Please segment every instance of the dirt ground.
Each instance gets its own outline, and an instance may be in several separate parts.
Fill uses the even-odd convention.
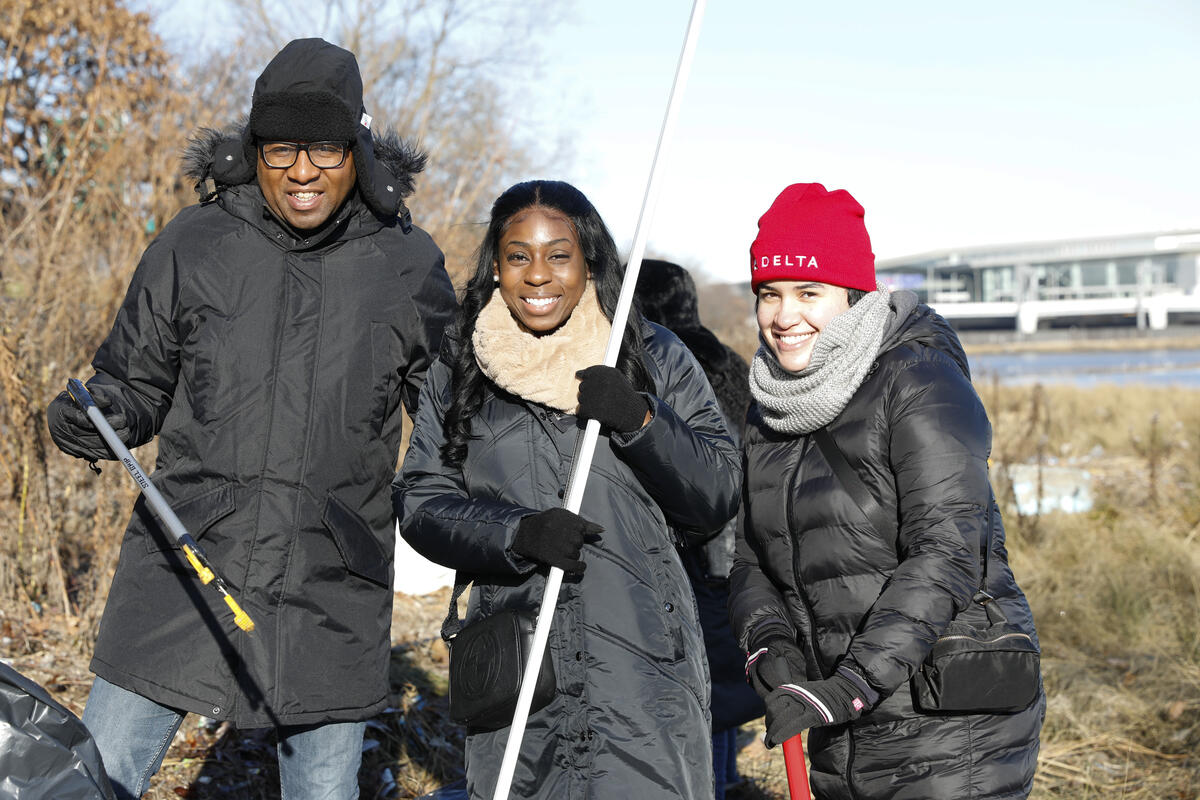
[[[462,730],[448,721],[445,694],[449,656],[438,634],[449,600],[449,588],[423,596],[395,595],[392,630],[393,652],[391,666],[392,706],[368,724],[359,789],[364,800],[415,798],[462,778]],[[277,800],[279,796],[274,736],[268,731],[237,731],[224,724],[190,714],[179,730],[147,795],[148,800],[255,798]],[[31,680],[36,681],[72,712],[81,716],[93,676],[87,669],[89,645],[78,638],[75,624],[65,618],[45,616],[20,625],[0,615],[0,657]],[[768,751],[761,743],[761,723],[740,729],[738,763],[745,780],[727,794],[730,799],[757,800],[787,796],[781,751]]]
[[[461,780],[463,731],[448,721],[445,694],[449,656],[438,635],[449,597],[449,588],[423,596],[396,594],[392,628],[393,654],[391,664],[392,706],[369,722],[359,783],[363,800],[397,800],[416,797]],[[279,800],[274,739],[269,731],[237,731],[224,724],[190,714],[182,725],[146,798],[209,800],[236,798]],[[1109,797],[1199,799],[1200,781],[1193,758],[1130,750],[1133,745],[1099,741],[1062,741],[1044,738],[1034,796],[1043,800]],[[43,687],[75,714],[81,714],[92,680],[87,668],[89,645],[71,619],[45,616],[20,625],[0,612],[0,658]],[[768,750],[761,744],[762,720],[740,728],[738,759],[741,782],[727,791],[729,800],[773,800],[787,798],[786,779],[781,750]],[[1059,673],[1070,667],[1051,659],[1044,663],[1049,691],[1064,680]]]

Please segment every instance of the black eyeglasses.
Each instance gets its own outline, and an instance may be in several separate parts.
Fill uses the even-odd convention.
[[[301,151],[306,152],[311,163],[316,167],[322,169],[334,169],[343,165],[350,146],[343,142],[333,142],[329,141],[306,143],[299,143],[280,141],[272,141],[259,143],[259,150],[263,161],[268,167],[280,169],[290,168],[295,164]]]

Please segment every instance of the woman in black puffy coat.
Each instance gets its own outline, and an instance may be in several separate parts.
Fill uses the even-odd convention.
[[[737,453],[704,372],[676,336],[631,314],[617,368],[601,366],[623,273],[616,246],[594,207],[576,188],[553,180],[516,184],[496,200],[451,344],[431,368],[421,394],[412,439],[392,494],[404,538],[421,554],[474,580],[467,612],[467,624],[507,609],[537,612],[545,585],[547,564],[566,570],[548,641],[558,687],[552,701],[529,716],[512,785],[512,798],[713,798],[708,673],[697,610],[673,536],[705,538],[735,515],[740,474]],[[509,730],[467,729],[466,780],[471,798],[492,798]],[[600,420],[601,432],[578,515],[561,508],[579,434],[586,418]]]
[[[1045,702],[1040,689],[1028,707],[1012,713],[926,714],[915,708],[910,679],[956,614],[983,611],[971,601],[979,587],[982,545],[990,539],[986,589],[1009,620],[1036,641],[1030,609],[1009,568],[1002,526],[987,477],[991,425],[970,382],[965,354],[948,324],[908,292],[891,292],[875,282],[874,263],[860,205],[845,191],[828,192],[819,184],[797,184],[787,187],[759,222],[759,234],[751,248],[753,286],[762,344],[751,367],[752,406],[744,443],[745,515],[731,576],[731,618],[748,655],[747,675],[767,703],[767,743],[773,746],[808,728],[813,794],[823,798],[1022,798],[1031,791]],[[881,531],[857,504],[811,435],[825,429],[892,525]]]

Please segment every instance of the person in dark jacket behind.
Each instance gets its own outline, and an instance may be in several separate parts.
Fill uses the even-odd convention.
[[[730,627],[728,607],[729,581],[737,525],[734,519],[709,541],[681,548],[681,556],[696,598],[712,682],[711,694],[714,766],[717,800],[724,798],[726,786],[739,783],[736,761],[736,737],[738,726],[764,715],[763,702],[745,680],[744,655]],[[635,296],[644,317],[674,332],[698,360],[716,395],[731,433],[738,445],[750,400],[747,362],[701,324],[695,282],[685,268],[667,261],[646,259],[641,262]]]
[[[1002,526],[987,475],[991,426],[970,381],[966,357],[950,326],[909,292],[890,292],[875,280],[874,260],[860,205],[845,191],[828,192],[819,184],[794,184],[783,191],[762,218],[750,253],[761,345],[751,365],[752,406],[744,442],[745,509],[731,576],[731,619],[748,656],[747,675],[767,704],[767,742],[771,747],[808,728],[814,794],[822,798],[1021,798],[1031,791],[1045,702],[1042,692],[1022,711],[1005,714],[925,715],[914,708],[909,681],[951,619],[970,608],[981,578],[981,550],[991,529],[987,590],[1010,621],[1036,640],[1030,609],[1009,568]],[[879,531],[853,500],[811,436],[823,426],[895,526]]]
[[[672,539],[672,529],[703,539],[735,516],[740,475],[737,453],[711,389],[695,359],[673,334],[631,313],[617,367],[601,366],[624,273],[613,239],[593,205],[575,187],[554,180],[517,183],[497,199],[461,306],[457,336],[429,372],[404,464],[395,481],[393,497],[405,539],[421,554],[474,580],[466,624],[509,608],[537,614],[550,564],[567,571],[548,638],[558,687],[549,705],[529,715],[510,795],[523,798],[713,798],[707,666],[694,598]],[[466,780],[472,798],[492,797],[509,730],[467,729]],[[578,516],[561,507],[578,436],[586,419],[597,419],[603,426]]]
[[[318,39],[293,40],[268,64],[256,83],[248,125],[236,133],[203,132],[189,147],[189,171],[206,193],[200,204],[183,210],[146,249],[109,335],[95,354],[89,388],[124,442],[132,448],[159,436],[154,481],[257,626],[252,635],[240,631],[218,593],[201,586],[173,543],[139,499],[126,532],[90,668],[97,674],[84,714],[120,798],[144,793],[186,711],[231,722],[239,728],[274,727],[278,735],[282,792],[286,798],[355,798],[365,720],[386,707],[395,522],[387,494],[401,443],[401,403],[415,413],[418,393],[456,303],[441,253],[427,233],[412,225],[403,202],[426,158],[391,135],[372,137],[354,54]],[[65,392],[47,410],[50,433],[62,451],[89,460],[114,457]]]

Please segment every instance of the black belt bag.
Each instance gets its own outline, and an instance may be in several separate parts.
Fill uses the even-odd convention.
[[[981,579],[979,589],[970,606],[951,621],[946,631],[939,637],[925,661],[911,679],[914,706],[921,712],[950,714],[1015,712],[1027,708],[1037,696],[1040,686],[1040,653],[1031,636],[1007,621],[994,599],[986,591],[993,513],[991,496],[984,510],[987,514],[987,531],[981,546]],[[887,531],[885,513],[850,466],[823,426],[812,434],[816,443],[841,483],[874,526],[882,533]],[[988,621],[984,628],[967,621],[968,613],[974,615],[976,606],[982,606]]]
[[[982,604],[987,613],[988,625],[981,628],[961,620],[965,613],[952,620],[947,630],[935,643],[931,652],[912,679],[914,705],[923,712],[944,713],[1000,713],[1021,711],[1029,706],[1037,696],[1040,683],[1040,654],[1030,635],[1007,622],[997,604],[989,597],[982,599],[977,595],[974,602]]]
[[[497,730],[510,725],[515,711],[526,664],[531,650],[536,621],[532,613],[507,609],[462,627],[457,612],[457,599],[467,584],[456,582],[450,602],[450,610],[442,629],[442,635],[450,650],[449,681],[450,718],[454,722],[478,730]],[[556,689],[555,670],[548,645],[544,650],[530,709],[531,714],[545,707],[553,699]]]

